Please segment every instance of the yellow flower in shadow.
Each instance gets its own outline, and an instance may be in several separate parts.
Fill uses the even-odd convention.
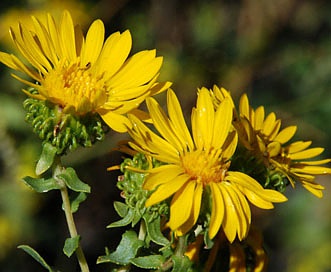
[[[293,188],[296,181],[300,182],[306,189],[318,197],[322,197],[323,186],[315,182],[316,175],[322,175],[331,174],[331,168],[323,166],[331,161],[331,159],[317,160],[309,160],[322,154],[325,149],[321,147],[309,148],[312,141],[299,141],[288,143],[296,133],[297,126],[291,126],[281,129],[281,120],[277,119],[276,115],[273,111],[266,116],[264,107],[260,106],[254,109],[250,106],[247,95],[243,94],[240,99],[238,112],[231,98],[234,112],[233,124],[236,129],[240,143],[254,156],[256,160],[262,162],[271,173],[281,173],[291,184]],[[231,96],[229,92],[225,89],[214,86],[210,92],[213,99],[214,107],[217,108],[224,99]]]
[[[238,129],[242,132],[244,144],[263,160],[268,169],[274,172],[279,172],[286,176],[294,188],[295,181],[299,181],[306,189],[318,197],[322,197],[323,186],[315,182],[315,176],[320,175],[331,174],[331,168],[322,165],[329,163],[331,159],[317,160],[309,160],[320,155],[325,149],[320,147],[309,148],[312,142],[310,141],[298,141],[287,143],[294,137],[297,127],[291,126],[281,129],[281,120],[276,118],[276,114],[272,112],[265,117],[265,111],[263,106],[258,107],[255,111],[250,105],[246,94],[241,97],[239,109],[240,113],[240,125],[237,125]]]

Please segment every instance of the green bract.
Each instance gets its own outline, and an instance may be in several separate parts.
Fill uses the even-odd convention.
[[[38,100],[33,98],[27,98],[23,104],[26,114],[25,120],[32,126],[33,130],[44,142],[48,142],[57,148],[57,154],[59,155],[64,154],[75,149],[79,146],[90,147],[97,141],[102,141],[109,130],[99,115],[95,113],[90,113],[80,116],[74,115],[70,113],[64,113],[60,107],[47,101]],[[34,93],[34,89],[30,89],[30,93]]]

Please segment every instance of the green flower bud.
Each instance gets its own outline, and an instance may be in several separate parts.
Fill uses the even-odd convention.
[[[160,164],[154,159],[150,162],[143,154],[137,153],[132,159],[126,158],[121,165],[120,168],[123,173],[123,175],[118,179],[117,186],[122,192],[122,195],[125,199],[126,204],[132,209],[133,209],[142,216],[146,212],[152,214],[151,219],[152,220],[160,215],[169,215],[169,206],[165,201],[147,208],[145,207],[145,203],[151,192],[143,189],[143,185],[145,178],[146,174],[142,171],[136,171],[132,169],[142,170],[146,170],[151,167],[156,167]]]

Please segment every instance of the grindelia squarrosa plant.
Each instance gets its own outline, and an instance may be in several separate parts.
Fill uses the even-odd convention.
[[[93,149],[93,144],[104,139],[108,131],[127,134],[128,140],[117,145],[125,157],[120,165],[111,165],[107,170],[116,170],[120,172],[116,185],[121,192],[122,201],[113,201],[119,220],[113,220],[106,228],[119,228],[122,232],[121,242],[109,249],[95,261],[107,271],[133,271],[140,270],[175,271],[267,271],[267,253],[264,248],[262,232],[255,225],[252,214],[256,210],[269,210],[286,201],[286,187],[302,186],[315,196],[322,197],[324,187],[315,181],[316,176],[331,174],[331,169],[327,165],[331,159],[320,159],[323,147],[311,147],[312,141],[292,140],[297,130],[295,125],[283,128],[281,120],[272,112],[267,114],[263,105],[254,109],[250,104],[247,95],[243,93],[237,105],[228,90],[215,85],[211,88],[201,87],[192,93],[196,98],[196,104],[191,110],[190,120],[186,120],[179,100],[170,83],[157,81],[164,58],[156,56],[156,50],[146,50],[131,54],[132,41],[130,31],[116,32],[105,38],[105,29],[102,20],[95,20],[84,35],[82,29],[74,24],[69,12],[64,10],[61,20],[57,21],[50,13],[40,17],[31,17],[31,25],[19,24],[10,28],[10,34],[19,55],[0,52],[0,62],[14,70],[13,77],[27,86],[22,91],[28,96],[23,104],[26,115],[25,119],[40,139],[42,151],[35,168],[36,177],[25,176],[23,180],[27,186],[41,194],[56,189],[61,197],[70,236],[64,240],[63,252],[69,257],[75,253],[81,271],[90,271],[80,240],[85,238],[78,234],[73,215],[91,192],[91,186],[81,181],[73,167],[63,165],[62,157],[80,147]],[[48,271],[57,271],[30,245],[19,245],[23,250],[34,258]],[[166,92],[166,107],[161,106],[155,95]],[[146,105],[145,111],[139,108],[144,101]]]

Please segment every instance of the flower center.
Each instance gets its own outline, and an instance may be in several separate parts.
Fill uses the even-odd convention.
[[[106,102],[107,95],[106,90],[105,81],[102,76],[97,77],[90,71],[90,67],[82,68],[76,63],[69,66],[60,65],[48,73],[45,77],[41,85],[40,92],[50,101],[63,107],[65,111],[74,111],[74,114],[83,115],[89,112],[93,112],[95,111]]]
[[[191,176],[191,178],[201,182],[204,186],[212,182],[221,182],[224,178],[226,172],[229,166],[229,163],[225,163],[225,164],[221,162],[220,157],[221,150],[210,150],[209,152],[200,150],[195,151],[184,154],[181,158],[181,164],[187,174]]]

